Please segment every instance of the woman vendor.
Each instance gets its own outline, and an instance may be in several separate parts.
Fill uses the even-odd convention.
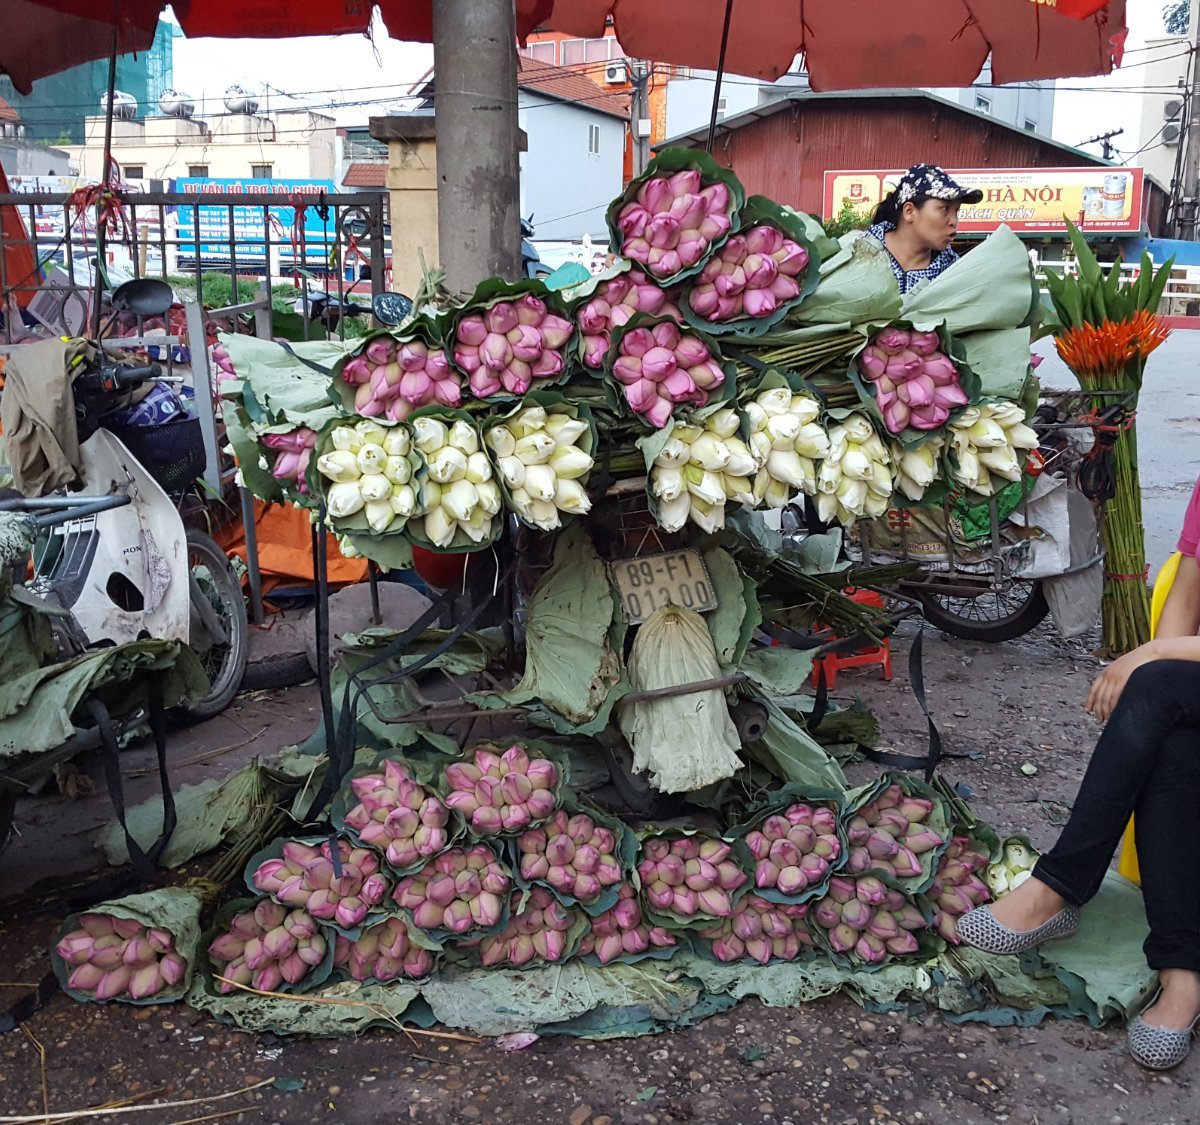
[[[980,190],[963,188],[938,166],[922,163],[909,169],[894,189],[877,207],[872,224],[865,233],[883,245],[902,293],[907,293],[920,282],[937,277],[956,261],[959,255],[950,247],[957,230],[959,208],[962,203],[977,203],[983,198]]]
[[[1081,907],[1096,894],[1131,814],[1135,814],[1135,834],[1149,935],[1143,946],[1147,962],[1159,975],[1160,989],[1145,1011],[1128,1025],[1129,1048],[1135,1061],[1151,1069],[1169,1069],[1186,1059],[1200,1015],[1200,832],[1196,831],[1200,796],[1200,498],[1199,480],[1188,507],[1178,547],[1182,557],[1152,641],[1110,663],[1092,685],[1085,708],[1105,723],[1067,823],[1054,847],[1038,861],[1031,878],[993,904],[960,917],[956,931],[965,942],[991,953],[1018,954],[1050,939],[1071,937],[1078,927]]]

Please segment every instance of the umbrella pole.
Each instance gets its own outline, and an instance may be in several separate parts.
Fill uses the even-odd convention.
[[[114,17],[108,73],[106,106],[104,147],[102,163],[101,187],[96,206],[96,269],[93,275],[94,301],[92,312],[91,336],[94,340],[99,334],[102,311],[104,286],[100,281],[103,270],[105,247],[105,234],[102,216],[105,203],[104,194],[107,190],[112,170],[112,158],[111,154],[119,31],[118,17],[119,0],[114,0]]]
[[[726,0],[726,4],[718,64],[716,75],[706,147],[706,152],[711,154],[718,115],[718,109],[725,66],[734,0]]]

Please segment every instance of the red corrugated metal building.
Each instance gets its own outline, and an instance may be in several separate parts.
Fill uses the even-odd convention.
[[[717,162],[734,170],[750,194],[761,194],[817,216],[821,214],[824,172],[833,170],[901,168],[924,162],[959,169],[1108,166],[1107,161],[1008,124],[921,90],[816,93],[804,91],[718,122],[712,153]],[[1147,179],[1149,233],[1161,233],[1167,196],[1161,186]],[[707,128],[666,141],[662,146],[704,147]]]

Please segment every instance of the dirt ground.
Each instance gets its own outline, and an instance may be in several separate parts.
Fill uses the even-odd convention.
[[[1128,1060],[1121,1028],[1094,1030],[1081,1022],[1053,1022],[1031,1029],[955,1026],[919,1010],[876,1016],[839,997],[791,1010],[769,1009],[751,1001],[688,1030],[650,1038],[596,1043],[547,1036],[520,1052],[506,1053],[495,1043],[373,1032],[354,1042],[291,1040],[238,1033],[183,1007],[86,1006],[58,996],[19,1030],[0,1038],[0,1121],[29,1121],[122,1098],[139,1099],[97,1120],[154,1124],[222,1120],[242,1122],[538,1122],[584,1125],[702,1123],[1011,1123],[1018,1125],[1184,1125],[1200,1124],[1200,1053],[1171,1075],[1151,1076]],[[1001,830],[1022,829],[1043,847],[1052,842],[1067,813],[1097,730],[1080,708],[1097,667],[1088,642],[1060,642],[1044,627],[1023,640],[994,647],[927,634],[925,672],[930,702],[948,748],[974,756],[946,763],[945,776],[972,787],[972,803]],[[265,753],[308,732],[316,715],[311,688],[241,700],[229,716],[190,733],[180,761],[220,752],[184,768],[182,781],[226,771],[254,753]],[[46,797],[22,809],[19,847],[0,858],[0,902],[59,858],[71,872],[98,870],[102,861],[86,844],[89,828],[105,819],[107,797]],[[912,631],[895,640],[896,679],[885,684],[868,672],[846,674],[838,693],[860,694],[877,711],[887,742],[899,751],[924,752],[924,720],[908,688],[905,658]],[[53,915],[6,918],[0,932],[0,1009],[43,974]],[[144,1112],[133,1107],[162,1102],[187,1103]],[[70,845],[60,849],[56,829],[65,823]],[[268,728],[241,747],[231,746],[264,726]]]

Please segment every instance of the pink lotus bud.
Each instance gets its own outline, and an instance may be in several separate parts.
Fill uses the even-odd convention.
[[[932,404],[934,400],[935,386],[931,378],[923,375],[918,375],[911,379],[902,387],[898,388],[898,393],[902,390],[907,390],[907,400],[911,409]]]
[[[669,278],[684,268],[682,259],[677,250],[673,249],[663,250],[660,260],[654,270],[655,275],[662,278]]]
[[[779,274],[790,278],[794,278],[803,273],[809,264],[809,255],[806,248],[788,239],[779,250],[773,253],[772,257],[776,264]]]
[[[541,355],[543,348],[542,334],[538,329],[526,324],[518,324],[506,334],[506,338],[511,346],[513,356],[526,362],[533,362]]]
[[[114,969],[101,973],[95,985],[95,995],[98,1000],[105,1001],[116,998],[126,993],[132,977],[132,970],[127,966],[121,965]],[[78,968],[71,976],[78,980],[90,979],[89,974],[82,974]]]
[[[890,860],[899,852],[899,846],[893,838],[882,832],[873,832],[867,842],[867,851],[874,860]]]
[[[721,211],[716,212],[710,211],[708,215],[702,220],[698,228],[699,237],[707,240],[710,244],[725,236],[731,228],[732,223],[729,215]]]
[[[710,360],[687,369],[687,373],[693,384],[703,392],[719,387],[724,382],[724,372],[715,360]],[[702,406],[705,400],[703,396],[697,399]]]
[[[665,251],[674,249],[679,245],[681,229],[680,224],[668,214],[657,214],[646,226],[646,237],[651,247]]]
[[[372,340],[368,345],[365,353],[368,362],[376,366],[383,366],[393,362],[396,355],[396,341],[390,337],[382,337]]]
[[[867,876],[858,880],[855,886],[855,895],[857,900],[871,906],[879,906],[887,896],[887,888],[877,877]]]
[[[600,298],[592,298],[577,314],[577,321],[582,332],[595,334],[607,331],[611,313],[611,307],[608,302]]]
[[[854,949],[859,937],[858,931],[845,924],[840,924],[828,931],[830,947],[837,953],[848,953]]]
[[[882,330],[877,334],[873,342],[885,352],[893,357],[909,346],[912,334],[907,330],[897,327],[890,327]]]
[[[631,201],[622,208],[618,214],[617,223],[618,228],[626,238],[639,237],[643,235],[650,216],[646,208],[636,201]]]
[[[653,382],[661,382],[678,369],[675,353],[667,347],[655,346],[648,350],[642,360],[640,376]]]
[[[519,324],[534,327],[540,326],[547,314],[546,305],[542,300],[532,293],[525,293],[514,302],[514,308]]]
[[[564,347],[568,342],[574,330],[574,325],[568,320],[554,314],[546,314],[540,326],[545,348],[556,349]]]
[[[883,409],[885,426],[890,433],[899,433],[909,424],[911,413],[909,408],[905,403],[898,401],[889,401]]]
[[[779,304],[795,299],[800,294],[800,286],[794,278],[781,274],[770,284],[769,291]]]
[[[715,285],[710,282],[704,282],[691,291],[688,300],[693,311],[699,316],[709,319],[713,319],[717,311],[719,298]]]
[[[699,895],[694,891],[678,886],[673,892],[671,909],[681,917],[693,917],[699,910]]]
[[[742,236],[745,242],[747,253],[757,255],[773,255],[787,245],[796,245],[789,241],[785,243],[784,235],[777,228],[764,224],[760,224],[745,231]]]
[[[704,199],[707,212],[711,215],[715,213],[727,211],[731,203],[728,188],[722,181],[700,190],[700,195]]]
[[[886,959],[887,954],[886,947],[881,940],[868,932],[860,935],[855,947],[855,954],[866,962],[872,964],[882,963]]]
[[[741,294],[730,296],[718,296],[717,312],[711,319],[719,322],[723,322],[735,319],[743,315],[743,303]]]
[[[582,902],[591,902],[599,896],[603,888],[597,875],[580,873],[575,877],[572,894]]]
[[[624,953],[621,934],[611,934],[603,937],[596,943],[594,951],[597,958],[601,964],[608,964]]]
[[[756,830],[747,834],[745,841],[749,850],[754,857],[761,860],[769,854],[770,841],[762,831]]]
[[[473,345],[469,346],[460,345],[455,348],[453,354],[455,364],[462,370],[470,376],[480,370],[482,363],[478,347]]]
[[[712,887],[708,889],[697,892],[699,911],[719,918],[728,917],[733,913],[728,894],[719,888]]]
[[[671,371],[661,383],[659,393],[664,395],[674,402],[681,403],[697,400],[697,387],[690,374],[686,371],[676,368]]]
[[[857,361],[859,369],[865,377],[872,381],[879,380],[885,374],[886,360],[886,353],[874,346],[869,346],[860,353]]]
[[[486,311],[483,318],[489,333],[503,336],[518,324],[518,317],[515,305],[509,301],[499,301]]]
[[[645,411],[641,412],[644,419],[653,428],[660,429],[664,427],[670,419],[674,404],[670,398],[662,397],[657,397]]]
[[[713,281],[719,297],[729,297],[741,293],[746,287],[747,279],[744,269],[739,265],[726,265]]]
[[[800,865],[781,867],[777,884],[780,893],[791,895],[800,893],[806,889],[809,884],[807,875]]]
[[[898,937],[901,932],[894,915],[886,911],[880,910],[875,913],[868,927],[868,932],[885,942],[893,938]]]
[[[167,987],[175,987],[183,983],[186,976],[187,964],[183,957],[177,953],[168,953],[161,960],[158,965],[163,984]]]
[[[624,256],[632,260],[644,263],[648,262],[651,249],[649,242],[643,237],[626,238],[623,242],[621,249]]]
[[[565,364],[561,353],[556,350],[545,350],[533,364],[530,373],[534,378],[549,379],[557,377],[564,369]]]
[[[810,853],[802,857],[799,866],[810,884],[819,882],[829,870],[829,864],[827,860],[819,855]]]
[[[682,268],[689,268],[693,266],[703,258],[710,244],[705,240],[699,237],[681,237],[677,249]],[[664,276],[668,276],[667,271],[663,270]]]
[[[745,275],[747,286],[754,289],[768,288],[775,279],[779,272],[775,262],[771,257],[758,254],[748,254],[742,263],[742,268]]]
[[[396,361],[402,370],[408,372],[424,369],[429,352],[427,345],[421,339],[413,339],[400,345],[396,354]]]
[[[612,913],[618,925],[623,930],[633,929],[642,923],[641,912],[635,897],[621,898],[613,909]]]
[[[755,879],[757,888],[770,888],[776,886],[780,873],[780,867],[770,859],[762,859],[756,866]]]
[[[458,343],[470,347],[477,348],[482,345],[489,332],[483,318],[478,315],[472,315],[461,318],[456,327],[456,339]]]
[[[489,333],[479,350],[480,357],[485,366],[495,372],[500,372],[509,365],[514,357],[512,348],[503,334]]]
[[[535,789],[526,804],[532,820],[540,820],[550,815],[554,810],[554,794],[552,790],[546,789]]]
[[[636,195],[637,200],[646,210],[652,214],[669,207],[675,195],[667,178],[655,176],[649,179],[641,185]]]
[[[351,385],[359,385],[367,383],[370,379],[372,374],[372,367],[368,365],[366,359],[360,356],[347,361],[342,370],[342,376],[345,382]]]
[[[597,369],[603,366],[603,362],[609,346],[609,341],[606,335],[583,335],[584,350],[583,359],[584,364],[590,368]]]
[[[932,356],[940,347],[940,341],[937,332],[919,332],[913,331],[908,347],[919,355],[924,356]]]
[[[841,920],[841,907],[830,899],[826,898],[821,900],[814,909],[813,915],[817,922],[826,929],[830,929],[840,924]]]
[[[252,878],[256,887],[269,893],[278,889],[290,873],[287,865],[283,859],[269,859],[261,864],[256,870]]]
[[[755,289],[747,288],[742,295],[743,308],[746,315],[753,318],[761,318],[770,316],[775,312],[778,306],[777,301],[769,289]]]
[[[634,355],[620,355],[613,364],[613,375],[620,382],[628,386],[643,380],[642,359]]]
[[[681,194],[677,194],[668,210],[668,214],[677,221],[683,230],[695,229],[707,212],[706,201],[698,194],[689,192]]]

